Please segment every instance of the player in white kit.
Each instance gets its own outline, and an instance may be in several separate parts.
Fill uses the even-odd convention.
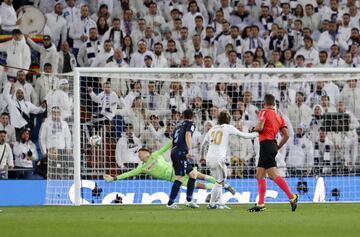
[[[231,125],[229,125],[230,121],[230,114],[226,111],[221,111],[218,116],[218,124],[211,128],[205,136],[202,146],[203,147],[207,144],[209,145],[206,157],[206,163],[210,170],[212,175],[216,181],[211,193],[210,203],[208,206],[209,209],[229,209],[222,201],[222,188],[224,184],[226,177],[226,170],[227,168],[225,163],[229,145],[229,141],[230,135],[237,135],[243,138],[248,139],[254,139],[258,137],[258,133],[247,133],[241,132]]]

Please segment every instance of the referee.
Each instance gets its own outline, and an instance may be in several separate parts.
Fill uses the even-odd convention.
[[[275,111],[275,97],[267,93],[264,98],[264,108],[259,113],[259,120],[257,126],[252,131],[259,132],[260,154],[256,172],[256,176],[258,183],[258,189],[259,199],[257,205],[247,210],[250,212],[257,212],[265,210],[266,174],[284,191],[289,199],[291,206],[293,212],[297,209],[298,195],[292,193],[286,181],[282,177],[278,175],[276,162],[275,158],[279,149],[286,143],[289,137],[286,125],[283,118]],[[279,130],[282,138],[278,145],[275,138]]]

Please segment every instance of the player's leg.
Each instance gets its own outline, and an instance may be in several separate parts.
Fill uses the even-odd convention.
[[[292,211],[295,211],[297,207],[298,197],[298,195],[292,193],[285,179],[279,175],[278,176],[277,168],[275,167],[273,167],[266,170],[266,171],[270,179],[272,179],[286,194],[290,202],[292,209]]]
[[[216,181],[214,177],[209,175],[204,174],[196,170],[197,174],[197,179],[208,181],[210,183],[214,184]]]
[[[192,197],[195,186],[195,182],[197,177],[197,171],[193,169],[186,159],[184,162],[184,167],[189,177],[187,184],[186,201],[186,206],[192,208],[199,208],[199,206],[195,203],[192,201]]]
[[[197,173],[197,179],[199,180],[203,180],[208,181],[205,184],[198,182],[195,183],[195,187],[199,189],[205,189],[212,190],[213,187],[215,183],[215,178],[209,175],[204,175],[206,174],[201,173],[194,168],[194,169]]]
[[[177,205],[174,204],[174,203],[179,191],[182,184],[182,181],[184,174],[185,176],[184,172],[183,165],[180,159],[177,158],[172,155],[172,160],[175,176],[175,180],[172,186],[169,199],[167,206],[168,208],[177,209],[178,209]]]
[[[210,202],[208,206],[209,209],[225,209],[223,208],[230,209],[226,206],[225,206],[222,200],[222,190],[226,176],[226,168],[225,164],[221,163],[219,163],[214,165],[210,165],[211,174],[213,175],[216,180],[216,182],[212,190],[211,195]]]

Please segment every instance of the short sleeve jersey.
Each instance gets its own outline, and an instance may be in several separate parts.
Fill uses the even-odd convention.
[[[179,151],[183,151],[187,153],[188,149],[185,138],[186,132],[190,132],[191,134],[192,135],[195,129],[195,126],[193,122],[191,121],[186,120],[182,122],[176,127],[176,128],[174,132],[173,139],[173,149],[175,149]]]
[[[278,132],[281,128],[286,127],[286,125],[284,119],[273,109],[265,108],[267,109],[262,109],[259,113],[258,117],[260,122],[264,122],[264,126],[262,131],[259,134],[259,141],[271,140],[275,140],[275,138]]]

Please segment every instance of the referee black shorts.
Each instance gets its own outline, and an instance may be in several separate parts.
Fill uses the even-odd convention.
[[[187,152],[180,151],[176,150],[172,150],[171,153],[171,158],[174,170],[175,175],[178,176],[185,176],[185,175],[190,173],[193,169],[192,165],[188,162],[188,160],[186,156]]]
[[[260,154],[258,164],[257,166],[263,168],[268,169],[277,166],[275,158],[277,154],[278,149],[277,148],[277,142],[274,140],[267,140],[260,142]]]

